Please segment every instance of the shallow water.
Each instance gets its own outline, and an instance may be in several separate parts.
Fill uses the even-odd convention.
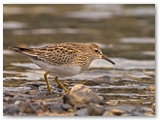
[[[116,100],[118,101],[116,105],[124,105],[128,104],[130,105],[151,106],[151,104],[155,102],[154,97],[154,92],[146,90],[148,86],[155,85],[155,9],[154,5],[47,5],[4,5],[4,21],[3,25],[4,35],[3,67],[4,71],[4,87],[11,86],[9,87],[20,86],[20,84],[27,82],[44,81],[43,74],[45,72],[33,63],[26,57],[10,51],[6,49],[10,45],[26,47],[37,47],[48,44],[64,42],[80,42],[84,43],[91,42],[97,43],[102,49],[103,53],[110,57],[117,65],[113,65],[103,60],[97,60],[93,62],[88,70],[81,74],[68,78],[60,78],[60,81],[64,81],[70,85],[70,87],[79,83],[83,83],[103,97],[106,102],[110,100]],[[55,85],[54,78],[53,76],[49,76],[49,81]]]

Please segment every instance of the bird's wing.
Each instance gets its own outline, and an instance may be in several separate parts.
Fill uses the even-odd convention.
[[[34,53],[37,57],[37,58],[50,64],[54,64],[56,65],[61,64],[65,64],[70,63],[77,57],[77,53],[82,51],[78,48],[82,46],[80,46],[76,44],[66,43],[63,43],[59,44],[55,44],[42,47],[38,48],[35,48],[33,49]]]

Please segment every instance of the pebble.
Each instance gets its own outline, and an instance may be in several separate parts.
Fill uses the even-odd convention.
[[[41,101],[41,102],[36,103],[38,104],[34,103],[35,105],[33,106],[36,106],[36,110],[39,109],[39,110],[43,110],[44,112],[47,111],[48,111],[48,107],[45,101]]]
[[[26,93],[29,94],[31,95],[36,93],[36,90],[30,90]]]
[[[74,112],[74,109],[71,108],[66,111],[68,112]]]
[[[139,98],[138,97],[137,95],[132,95],[128,98],[135,99]]]
[[[154,113],[152,109],[150,108],[138,106],[135,107],[135,108],[131,110],[130,114],[132,115],[130,116],[146,116],[146,114],[153,114]]]
[[[71,109],[73,107],[71,105],[67,104],[62,104],[61,107],[65,110]]]
[[[106,110],[103,114],[102,116],[114,116],[113,113],[109,112],[111,111]]]
[[[13,98],[8,99],[8,103],[11,103],[9,104],[14,103],[18,100],[19,101],[21,101],[26,102],[26,99],[24,98],[15,97]]]
[[[76,104],[74,100],[75,99],[71,99],[70,95],[67,94],[63,96],[63,103],[65,104],[69,104],[73,106]]]
[[[18,108],[19,108],[21,112],[29,114],[35,114],[36,112],[36,111],[33,107],[31,103],[27,102],[22,102],[18,104]]]
[[[109,83],[110,83],[110,77],[108,76],[101,76],[103,77],[94,78],[93,81],[99,83],[106,83],[104,84]]]
[[[156,116],[152,113],[144,113],[144,116]]]
[[[148,105],[152,103],[150,102],[144,102],[141,104],[146,105]]]
[[[75,116],[88,116],[88,113],[87,108],[82,108],[84,109],[81,109],[75,112]]]
[[[20,111],[18,107],[16,106],[18,105],[12,105],[3,109],[3,114],[4,112],[7,116],[7,114],[10,115],[14,115],[14,116],[18,115]]]
[[[125,113],[125,111],[117,109],[113,109],[112,111],[111,109],[111,112],[113,115],[120,116]]]
[[[136,112],[131,112],[131,116],[143,116],[143,114],[135,111]]]
[[[104,106],[98,104],[90,103],[88,107],[87,106],[88,114],[91,116],[100,116],[104,113],[105,109],[105,106]]]
[[[103,114],[103,116],[121,116],[125,114],[125,111],[123,110],[117,109],[113,109],[111,110],[106,110]]]
[[[155,85],[150,85],[152,86],[149,86],[145,89],[152,92],[155,92]]]
[[[151,104],[150,108],[140,106],[134,107],[136,106],[126,106],[121,105],[117,106],[118,102],[123,100],[110,100],[106,102],[106,103],[111,105],[106,107],[106,104],[104,106],[103,100],[104,100],[103,96],[99,96],[85,85],[80,84],[73,86],[71,90],[70,89],[70,93],[63,96],[59,96],[59,94],[55,92],[51,94],[47,95],[48,91],[46,89],[46,85],[44,91],[42,91],[36,88],[41,84],[35,84],[32,86],[30,82],[29,86],[30,88],[34,88],[33,90],[27,89],[27,90],[22,88],[20,89],[25,91],[17,91],[14,88],[14,92],[10,92],[10,94],[6,87],[4,92],[3,95],[3,115],[6,116],[22,116],[26,115],[51,116],[69,116],[67,115],[76,116],[154,116],[155,112],[155,103],[147,102],[143,102],[142,105],[146,105]],[[136,96],[132,96],[129,100],[132,101],[137,101]],[[128,102],[127,101],[125,100],[126,104]],[[153,90],[149,91],[147,92],[151,92]],[[141,96],[144,97],[146,96]]]
[[[118,101],[116,100],[110,100],[107,102],[105,102],[109,105],[117,105],[118,103]]]
[[[4,88],[3,90],[3,96],[8,97],[14,97],[14,94],[9,91],[4,91]]]
[[[62,113],[66,112],[62,109],[61,104],[50,104],[48,107],[50,112]]]
[[[22,102],[18,100],[13,103],[16,105],[17,105],[21,103]]]
[[[6,97],[3,97],[3,102],[8,102],[8,99],[10,98]]]
[[[154,112],[155,110],[155,103],[152,103],[151,108]]]

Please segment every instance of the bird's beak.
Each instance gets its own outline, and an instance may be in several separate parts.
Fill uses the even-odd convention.
[[[114,65],[115,63],[110,59],[104,55],[102,55],[102,59],[107,60],[108,61]]]

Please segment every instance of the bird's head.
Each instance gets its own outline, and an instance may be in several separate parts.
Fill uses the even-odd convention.
[[[91,52],[93,53],[93,57],[94,61],[96,59],[103,59],[108,61],[113,64],[115,64],[113,61],[103,54],[101,50],[98,45],[92,43],[90,44]]]

